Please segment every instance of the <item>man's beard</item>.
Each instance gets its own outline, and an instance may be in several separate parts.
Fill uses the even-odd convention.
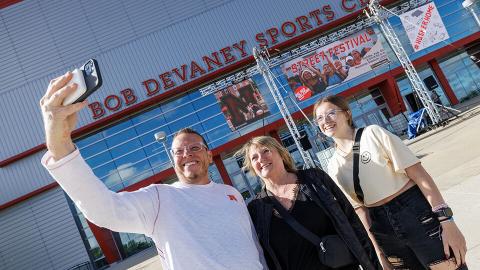
[[[194,183],[198,182],[196,180],[200,179],[202,176],[202,172],[200,172],[190,173],[188,176],[183,172],[177,169],[176,170],[178,175],[181,175],[184,181],[188,183]]]

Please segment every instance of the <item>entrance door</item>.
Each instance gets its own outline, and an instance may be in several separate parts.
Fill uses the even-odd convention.
[[[423,108],[421,101],[417,98],[413,92],[410,82],[407,77],[402,77],[399,79],[397,79],[397,84],[403,97],[409,113],[418,111],[419,109]],[[450,106],[450,103],[443,89],[435,75],[431,69],[428,67],[418,72],[419,75],[422,80],[427,80],[427,83],[423,82],[428,86],[432,86],[431,87],[439,96],[441,103],[446,106]],[[432,93],[428,90],[429,94]]]
[[[362,127],[368,126],[373,124],[378,125],[393,132],[395,131],[389,121],[390,115],[386,103],[381,93],[378,89],[374,89],[369,93],[356,97],[349,100],[349,105],[352,111],[353,120],[357,128]]]

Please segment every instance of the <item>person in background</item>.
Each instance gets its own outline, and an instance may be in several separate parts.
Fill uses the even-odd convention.
[[[314,67],[308,66],[309,65],[304,65],[302,70],[300,74],[300,79],[303,85],[308,88],[312,91],[314,95],[322,92],[326,90],[327,84],[326,76],[319,70]]]
[[[352,56],[350,55],[348,55],[345,59],[347,66],[347,68],[350,68],[355,66],[355,62]]]
[[[336,70],[337,73],[340,74],[341,78],[345,79],[347,77],[348,73],[348,69],[345,67],[344,66],[341,60],[335,60],[334,62],[334,66]]]
[[[362,224],[351,205],[342,192],[325,172],[319,169],[297,170],[287,149],[273,138],[265,136],[251,138],[235,155],[244,157],[244,169],[260,177],[265,185],[256,197],[248,206],[257,233],[263,247],[267,263],[270,269],[295,270],[347,269],[357,270],[360,264],[364,269],[381,269],[375,250]],[[354,258],[349,264],[338,268],[332,268],[324,264],[319,257],[319,248],[297,233],[285,220],[277,207],[281,207],[308,230],[319,237],[330,235],[338,235],[344,248],[349,249]],[[338,256],[346,254],[334,254]]]
[[[359,143],[360,148],[358,166],[359,186],[354,179],[354,161],[353,146],[359,130],[354,127],[351,111],[346,101],[341,96],[328,96],[317,101],[314,106],[314,120],[324,134],[335,141],[335,151],[328,165],[328,173],[349,197],[365,227],[371,232],[371,238],[376,247],[380,258],[385,269],[468,269],[465,263],[466,241],[454,221],[452,211],[444,200],[432,178],[425,170],[420,161],[398,137],[377,125],[371,125],[364,128]]]
[[[327,87],[328,86],[334,85],[340,83],[346,78],[346,74],[343,73],[338,70],[327,56],[328,62],[329,63],[324,64],[323,67],[323,71],[325,75],[327,83]]]
[[[354,65],[357,66],[361,64],[362,60],[362,54],[357,50],[352,50],[351,55],[352,56],[354,61]]]

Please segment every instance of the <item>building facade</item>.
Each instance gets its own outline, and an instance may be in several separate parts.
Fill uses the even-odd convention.
[[[400,135],[406,131],[408,113],[417,111],[421,106],[403,70],[378,25],[370,24],[354,32],[352,26],[362,20],[367,0],[293,1],[184,0],[180,1],[0,1],[0,47],[1,71],[0,106],[1,113],[0,148],[0,269],[67,269],[87,261],[99,269],[153,245],[152,241],[143,235],[119,233],[95,226],[87,221],[39,163],[45,151],[43,126],[38,104],[50,80],[82,64],[91,57],[99,61],[104,85],[89,98],[89,106],[79,114],[79,126],[72,135],[83,156],[99,178],[113,191],[130,191],[155,183],[167,184],[177,181],[166,150],[153,136],[161,130],[167,134],[166,144],[171,145],[173,133],[188,125],[203,134],[214,154],[210,172],[213,181],[235,186],[248,202],[260,188],[259,180],[241,169],[242,160],[232,154],[252,136],[268,134],[281,141],[293,155],[299,167],[303,161],[264,79],[256,70],[252,48],[268,46],[272,57],[290,54],[290,59],[271,66],[271,71],[302,136],[302,145],[321,167],[325,167],[331,152],[331,146],[303,116],[311,117],[313,103],[320,97],[329,94],[339,94],[350,100],[356,125],[378,124]],[[480,28],[469,11],[463,9],[461,0],[405,1],[385,0],[380,2],[395,13],[413,13],[410,17],[391,16],[389,20],[423,81],[438,94],[443,105],[454,106],[480,93]],[[435,44],[422,47],[418,27],[416,39],[410,40],[406,29],[416,24],[415,17],[426,25],[431,4],[441,18],[438,35],[428,39]]]

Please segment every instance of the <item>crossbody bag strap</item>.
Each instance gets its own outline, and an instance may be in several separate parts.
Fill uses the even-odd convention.
[[[304,238],[316,246],[320,246],[321,242],[322,242],[320,238],[316,235],[307,229],[291,216],[289,212],[284,208],[272,194],[271,196],[269,196],[272,201],[274,205],[274,208],[278,211],[280,215],[285,221],[291,227],[299,234]]]
[[[363,191],[360,185],[359,172],[359,167],[360,145],[360,141],[364,128],[359,128],[355,136],[355,141],[353,147],[353,179],[355,192],[358,199],[359,200],[363,203],[364,201],[364,196]]]

